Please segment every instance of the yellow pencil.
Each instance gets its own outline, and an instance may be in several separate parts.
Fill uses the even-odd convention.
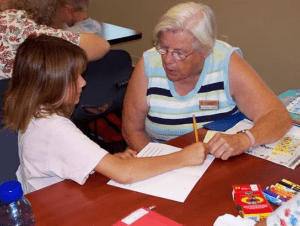
[[[193,113],[193,124],[195,135],[196,142],[200,141],[198,139],[197,125],[195,116]]]

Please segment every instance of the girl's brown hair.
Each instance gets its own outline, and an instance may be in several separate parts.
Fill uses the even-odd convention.
[[[77,76],[85,70],[87,65],[87,58],[85,52],[79,47],[67,41],[60,38],[44,35],[36,36],[30,36],[19,46],[14,63],[12,77],[4,96],[4,113],[3,121],[5,126],[15,131],[19,130],[24,133],[32,117],[39,118],[54,114],[54,113],[65,117],[69,117],[74,109],[74,105],[68,105],[63,101],[70,86],[71,93],[75,93]]]

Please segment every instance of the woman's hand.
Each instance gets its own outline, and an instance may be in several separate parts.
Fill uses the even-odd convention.
[[[120,158],[121,159],[128,159],[137,157],[137,152],[131,149],[127,148],[126,149],[124,152],[119,153],[115,153],[114,156],[116,156]]]
[[[207,144],[206,144],[202,142],[196,142],[182,149],[181,151],[183,155],[184,161],[185,159],[184,165],[187,166],[195,165],[199,165],[203,164],[205,160],[208,153]]]
[[[231,134],[216,133],[213,137],[213,138],[209,140],[208,144],[208,148],[209,152],[217,158],[222,158],[220,159],[226,160],[230,157],[233,156],[238,155],[249,149],[251,145],[251,142],[247,135],[243,134],[240,133],[231,135]]]

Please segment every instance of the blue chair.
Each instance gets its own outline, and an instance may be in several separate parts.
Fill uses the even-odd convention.
[[[79,103],[72,114],[71,119],[86,135],[93,139],[104,148],[103,146],[105,146],[101,140],[97,139],[97,131],[91,134],[88,124],[95,121],[95,128],[97,128],[96,123],[97,119],[102,118],[111,126],[118,131],[118,128],[113,125],[104,117],[111,113],[116,113],[120,115],[127,84],[132,72],[132,62],[129,53],[123,50],[110,50],[108,54],[100,60],[89,63],[87,70],[83,76],[87,83],[87,84],[82,93]]]
[[[130,54],[123,50],[110,50],[108,54],[100,60],[89,63],[87,70],[83,76],[87,83],[86,87],[84,87],[79,103],[72,114],[71,119],[74,123],[91,122],[100,117],[102,117],[116,111],[118,109],[122,108],[123,100],[128,81],[131,75],[132,69],[132,64]]]
[[[19,161],[18,150],[18,137],[17,133],[13,133],[8,129],[4,128],[2,122],[2,98],[3,94],[7,87],[8,83],[11,79],[3,79],[5,80],[0,80],[0,95],[1,99],[0,104],[0,154],[0,183],[6,180],[15,179],[16,179],[16,172],[20,163]]]

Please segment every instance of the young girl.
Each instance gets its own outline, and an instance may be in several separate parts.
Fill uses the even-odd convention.
[[[42,35],[38,36],[30,36],[22,43],[18,49],[14,66],[12,78],[4,97],[4,124],[14,131],[19,131],[19,149],[20,165],[17,171],[17,178],[22,184],[25,194],[61,181],[65,179],[71,179],[80,184],[84,184],[90,173],[94,170],[120,183],[130,183],[142,180],[170,170],[186,166],[200,164],[204,162],[207,153],[205,145],[199,142],[189,146],[176,153],[159,157],[145,158],[127,158],[134,152],[130,150],[118,156],[111,155],[87,137],[68,119],[79,100],[82,89],[86,84],[81,74],[85,71],[87,64],[87,57],[81,48],[69,42],[59,38]]]

